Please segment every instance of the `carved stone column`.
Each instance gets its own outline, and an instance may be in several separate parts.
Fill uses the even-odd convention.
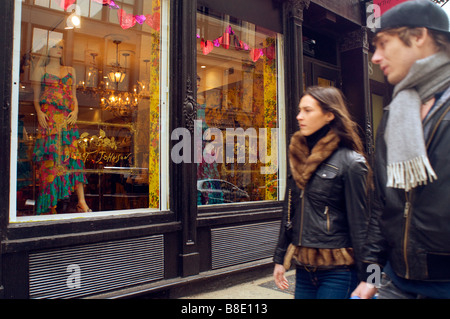
[[[287,138],[298,129],[297,123],[294,115],[297,111],[298,105],[303,89],[303,45],[302,28],[304,13],[309,7],[310,3],[310,0],[288,0],[284,2],[284,17],[285,39],[285,50],[286,64],[285,69],[289,71],[286,76],[286,97],[287,127]]]
[[[309,0],[288,0],[286,1],[287,3],[288,9],[290,16],[297,18],[303,21],[303,13],[305,9],[308,9],[311,1]]]
[[[197,0],[184,0],[176,1],[175,9],[176,15],[173,47],[176,52],[173,56],[172,66],[176,71],[177,76],[172,79],[173,87],[173,93],[171,97],[173,108],[171,119],[172,123],[171,131],[177,128],[186,128],[192,137],[194,136],[194,122],[197,110],[196,105],[196,39],[195,35]],[[176,185],[171,193],[172,203],[171,209],[176,212],[178,218],[182,223],[180,253],[181,275],[185,277],[199,273],[200,265],[197,237],[197,216],[196,165],[193,159],[194,154],[189,154],[191,161],[176,164],[172,161],[171,185]],[[193,151],[193,138],[190,138],[191,148]]]
[[[365,145],[369,160],[372,160],[373,152],[374,148],[373,143],[373,135],[372,112],[369,73],[368,69],[369,63],[368,57],[369,43],[368,41],[369,31],[366,26],[348,33],[341,38],[340,47],[342,65],[343,91],[350,102],[350,110],[353,116],[360,126],[364,131]]]

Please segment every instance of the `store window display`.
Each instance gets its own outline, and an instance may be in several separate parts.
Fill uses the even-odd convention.
[[[17,136],[17,151],[11,167],[16,171],[11,184],[16,190],[16,210],[9,215],[12,222],[47,220],[158,211],[167,209],[168,186],[166,181],[160,179],[161,174],[167,174],[169,165],[167,143],[163,143],[163,126],[167,126],[168,112],[167,94],[169,33],[169,0],[135,0],[113,1],[91,0],[24,0],[16,3],[21,8],[15,12],[22,18],[16,20],[15,47],[20,49],[14,57],[19,85],[13,95],[17,124],[12,128]]]
[[[197,120],[196,124],[197,136],[202,136],[202,143],[197,143],[196,157],[197,169],[197,204],[201,206],[206,205],[264,201],[282,199],[284,194],[285,172],[284,161],[277,159],[285,153],[284,131],[285,127],[284,118],[283,85],[282,35],[256,24],[201,6],[197,11]]]

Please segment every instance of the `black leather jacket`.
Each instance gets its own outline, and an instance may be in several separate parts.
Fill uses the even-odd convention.
[[[356,258],[360,254],[360,250],[366,236],[368,217],[366,185],[367,169],[366,162],[363,156],[346,148],[339,148],[319,166],[308,182],[303,193],[297,186],[291,174],[288,178],[286,193],[279,239],[273,259],[275,263],[282,264],[286,250],[290,243],[313,248],[344,248],[353,247]],[[287,227],[288,221],[291,221],[292,227]]]
[[[364,249],[365,265],[361,266],[360,279],[366,281],[369,274],[364,271],[371,262],[384,266],[388,259],[396,275],[407,279],[422,280],[450,280],[450,147],[450,88],[436,101],[444,105],[437,112],[428,116],[423,123],[425,140],[429,159],[438,179],[424,186],[420,186],[407,193],[403,190],[386,188],[386,147],[384,139],[384,133],[388,114],[386,110],[377,132],[375,166],[376,205],[373,206],[368,233],[368,242]],[[409,210],[405,210],[407,198],[410,205]]]

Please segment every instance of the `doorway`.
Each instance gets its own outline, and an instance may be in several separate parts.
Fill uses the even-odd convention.
[[[303,90],[310,86],[332,86],[341,89],[341,73],[339,68],[306,56],[304,56],[304,68],[303,81],[304,85]]]

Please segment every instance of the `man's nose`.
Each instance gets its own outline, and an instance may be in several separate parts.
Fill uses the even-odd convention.
[[[382,59],[382,57],[378,49],[376,49],[371,59],[372,63],[376,64],[380,64]]]

